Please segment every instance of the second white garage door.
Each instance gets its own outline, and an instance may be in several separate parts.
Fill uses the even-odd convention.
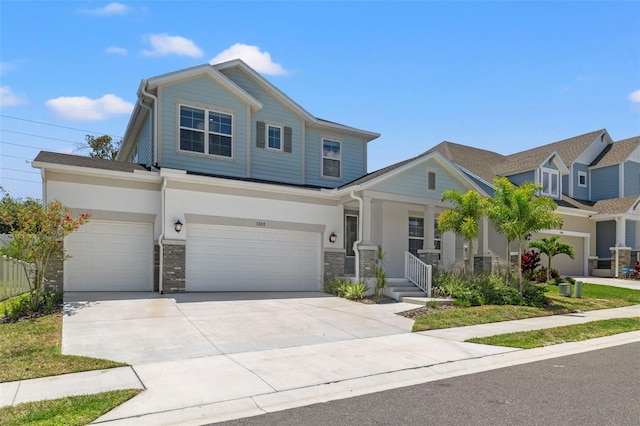
[[[321,273],[320,233],[274,229],[255,228],[192,224],[188,226],[186,254],[186,291],[320,291]]]
[[[136,223],[105,221],[90,221],[65,238],[65,248],[70,257],[64,264],[64,291],[153,291],[153,229],[151,223]]]

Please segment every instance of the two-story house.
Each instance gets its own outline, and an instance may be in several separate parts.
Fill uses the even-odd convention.
[[[497,175],[508,176],[517,183],[526,178],[542,182],[544,195],[556,198],[565,220],[564,230],[550,230],[546,233],[561,233],[579,248],[579,260],[561,267],[564,275],[587,275],[589,258],[596,258],[597,223],[614,220],[596,208],[598,189],[590,183],[597,179],[598,170],[618,166],[619,176],[633,175],[638,155],[638,146],[619,162],[611,159],[625,156],[620,149],[596,149],[613,145],[605,130],[575,138],[580,144],[560,142],[510,157],[445,141],[419,156],[367,174],[367,146],[379,134],[316,118],[239,59],[220,64],[204,65],[142,80],[117,162],[41,151],[32,165],[42,170],[44,201],[60,200],[78,213],[89,212],[92,220],[64,240],[70,259],[61,264],[51,282],[67,291],[320,291],[324,279],[337,276],[370,277],[377,245],[386,253],[385,268],[389,277],[404,277],[407,261],[416,258],[446,268],[456,268],[469,256],[475,256],[478,268],[487,271],[510,262],[505,240],[483,220],[475,253],[470,253],[461,238],[451,233],[437,234],[437,216],[450,205],[440,201],[444,189],[476,190],[488,197],[492,194],[491,179]],[[633,190],[632,179],[619,178],[621,195]],[[632,223],[638,200],[625,209],[626,224]],[[577,194],[586,183],[594,202]]]

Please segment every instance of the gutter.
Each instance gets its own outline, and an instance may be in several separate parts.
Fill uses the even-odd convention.
[[[159,151],[158,153],[157,128],[157,114],[158,116],[157,107],[157,97],[150,93],[146,91],[146,87],[148,84],[148,80],[144,80],[141,86],[141,91],[142,95],[151,98],[153,101],[153,107],[152,111],[153,113],[152,134],[153,148],[152,153],[153,157],[151,162],[151,166],[155,165],[154,164],[154,159],[158,164],[158,159]],[[144,101],[140,104],[146,108],[151,108],[144,105]]]
[[[159,270],[158,274],[159,290],[159,294],[163,294],[163,273],[164,261],[163,263],[164,248],[162,242],[164,238],[165,234],[165,191],[167,184],[167,179],[168,179],[165,175],[162,179],[161,194],[161,232],[159,236],[158,242],[159,248]]]
[[[350,195],[352,199],[358,200],[359,204],[358,231],[358,240],[354,241],[353,248],[355,256],[355,274],[356,282],[360,282],[360,256],[358,248],[359,245],[362,241],[362,231],[363,225],[362,223],[364,206],[363,208],[363,199],[355,195],[355,191],[351,191]]]

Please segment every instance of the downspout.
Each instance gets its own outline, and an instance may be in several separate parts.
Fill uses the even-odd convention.
[[[161,232],[158,240],[159,250],[159,267],[158,274],[159,290],[159,294],[163,294],[163,268],[164,264],[163,259],[164,250],[162,242],[164,238],[165,232],[165,191],[167,184],[167,178],[165,175],[162,179],[161,192]]]
[[[356,282],[360,282],[360,256],[358,248],[359,245],[362,241],[363,225],[362,221],[363,217],[363,209],[364,211],[363,203],[363,199],[355,195],[355,191],[351,191],[350,195],[352,199],[358,200],[359,204],[358,231],[358,239],[354,242],[353,247],[354,252],[355,256],[355,274]]]
[[[158,100],[156,96],[146,91],[146,87],[148,83],[145,79],[144,83],[141,87],[141,93],[145,96],[151,98],[153,101],[153,107],[152,111],[153,113],[152,134],[153,148],[152,153],[153,157],[151,163],[152,167],[154,164],[154,159],[156,164],[158,164],[158,150],[159,150],[157,138],[157,114],[158,116],[157,108],[157,104]],[[150,107],[144,105],[143,101],[141,105],[149,109]]]
[[[620,215],[615,217],[616,227],[616,233],[615,254],[615,263],[614,278],[618,279],[619,275],[619,250],[620,242],[618,239],[618,227],[620,219]]]

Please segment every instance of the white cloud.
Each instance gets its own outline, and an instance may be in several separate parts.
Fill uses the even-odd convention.
[[[127,50],[123,48],[115,46],[108,46],[110,47],[106,48],[106,52],[109,53],[115,54],[126,55],[127,54]]]
[[[260,51],[259,47],[240,43],[236,43],[229,48],[225,50],[209,61],[210,64],[214,64],[236,59],[241,59],[258,72],[269,75],[283,75],[288,73],[280,64],[273,62],[269,53]]]
[[[171,36],[167,34],[153,34],[149,36],[149,41],[154,50],[143,50],[143,54],[147,56],[162,56],[172,54],[193,57],[201,57],[203,54],[202,50],[192,41],[180,36]]]
[[[0,75],[2,75],[15,70],[17,69],[17,64],[9,62],[0,62]]]
[[[99,8],[91,9],[82,9],[80,10],[82,13],[99,16],[114,15],[123,15],[128,13],[132,10],[130,7],[118,2],[112,2],[103,7]]]
[[[640,103],[640,90],[635,90],[637,91],[632,92],[628,97],[631,101],[636,103]]]
[[[12,89],[8,86],[0,86],[0,106],[14,106],[27,103],[26,99],[14,93],[13,93]]]
[[[127,114],[131,112],[133,108],[133,104],[122,99],[112,94],[107,94],[97,99],[92,99],[84,96],[74,97],[60,97],[46,101],[45,105],[55,112],[56,114],[65,119],[72,120],[103,120],[119,114]]]

